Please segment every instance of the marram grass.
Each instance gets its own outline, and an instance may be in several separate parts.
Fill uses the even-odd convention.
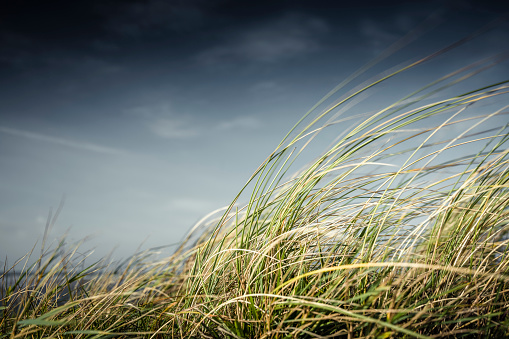
[[[33,266],[23,266],[24,259],[0,275],[0,338],[350,338],[509,337],[509,208],[508,105],[509,80],[468,89],[468,81],[479,78],[481,71],[497,65],[503,58],[495,57],[461,68],[419,89],[401,93],[400,99],[371,113],[357,108],[366,92],[431,59],[427,57],[355,88],[335,101],[329,97],[311,110],[262,164],[229,207],[202,220],[170,258],[158,262],[139,256],[119,268],[98,263],[86,268],[74,249],[69,250],[63,245],[41,256]],[[323,139],[330,142],[324,153],[314,151]],[[309,153],[315,159],[306,163],[299,161]]]

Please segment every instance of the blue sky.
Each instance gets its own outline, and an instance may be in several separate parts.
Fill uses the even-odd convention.
[[[82,246],[83,250],[95,248],[95,257],[101,257],[115,248],[116,258],[131,255],[143,242],[142,248],[168,245],[179,241],[201,216],[229,203],[261,162],[269,155],[286,133],[309,108],[338,83],[420,25],[426,27],[401,49],[369,71],[370,76],[403,62],[424,56],[473,32],[497,18],[506,8],[485,2],[463,1],[395,1],[381,2],[281,1],[254,2],[209,0],[170,1],[149,0],[145,1],[84,1],[10,4],[2,14],[0,29],[0,140],[0,256],[12,262],[29,251],[36,242],[40,244],[50,208],[55,211],[64,195],[64,205],[49,239],[57,239],[67,231],[70,243],[91,236]],[[400,82],[384,89],[390,98],[397,99],[406,88],[425,84],[443,74],[503,50],[509,38],[506,21],[475,41],[468,43],[432,64],[403,75]],[[486,79],[497,79],[509,73],[506,64],[486,73]]]

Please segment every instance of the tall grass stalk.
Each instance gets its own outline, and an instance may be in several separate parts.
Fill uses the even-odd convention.
[[[504,55],[486,59],[457,70],[396,100],[374,112],[355,111],[356,98],[449,50],[448,48],[378,77],[332,101],[331,93],[305,116],[258,169],[230,206],[201,220],[170,259],[156,262],[139,255],[121,268],[98,263],[85,268],[74,251],[61,245],[12,277],[9,272],[20,268],[21,262],[1,275],[0,318],[1,338],[143,338],[332,338],[447,337],[460,336],[497,338],[509,336],[509,209],[508,106],[509,80],[465,90],[461,86],[504,60]],[[313,155],[321,137],[331,143],[321,155],[303,166],[300,159],[309,151]]]

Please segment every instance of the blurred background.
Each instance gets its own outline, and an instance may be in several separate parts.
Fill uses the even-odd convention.
[[[49,232],[47,246],[66,234],[69,244],[88,237],[82,247],[83,253],[94,248],[93,258],[100,258],[114,251],[114,258],[126,258],[137,250],[177,244],[198,220],[211,211],[228,205],[253,173],[301,116],[342,80],[387,50],[395,52],[368,71],[370,77],[396,65],[423,57],[490,24],[508,10],[506,6],[474,1],[243,1],[209,0],[81,1],[15,1],[2,5],[0,17],[0,265],[6,260],[11,264],[34,247],[40,248],[48,218],[62,208]],[[446,73],[507,49],[509,30],[507,21],[496,24],[480,38],[470,41],[433,64],[416,69],[385,89],[386,104]],[[508,77],[509,71],[506,63],[483,73],[481,85]],[[371,101],[372,109],[383,108]]]

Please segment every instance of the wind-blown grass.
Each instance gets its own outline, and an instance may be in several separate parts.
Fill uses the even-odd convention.
[[[373,87],[429,60],[446,49],[355,88],[320,111],[327,101],[321,102],[305,116],[258,169],[229,207],[202,220],[169,259],[157,262],[140,255],[119,269],[99,263],[86,268],[61,246],[44,256],[11,279],[7,267],[1,277],[0,338],[101,338],[105,337],[188,338],[336,338],[438,337],[442,336],[509,337],[509,230],[508,81],[482,85],[473,90],[457,91],[459,85],[502,61],[502,57],[487,59],[455,71],[374,112],[355,114],[355,100]],[[322,154],[302,167],[300,160],[322,136],[334,139]]]

